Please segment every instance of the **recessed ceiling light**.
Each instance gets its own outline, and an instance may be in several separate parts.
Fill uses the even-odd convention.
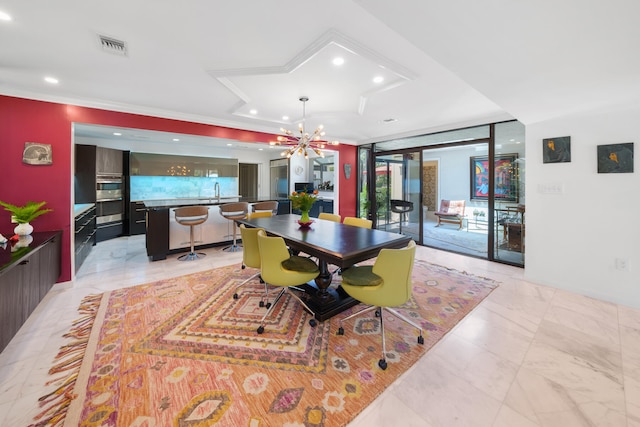
[[[256,115],[258,111],[256,109],[252,109],[249,111],[251,113],[249,114]]]
[[[233,145],[230,143],[225,144],[229,147],[230,147]]]
[[[260,148],[257,150],[262,151],[263,151],[263,148]]]
[[[376,83],[380,83],[384,81],[384,77],[380,76],[377,76],[373,78],[373,82]]]
[[[340,57],[335,57],[332,62],[334,65],[339,66],[343,65],[345,61],[344,62],[344,58]]]
[[[53,84],[58,84],[59,82],[59,80],[53,77],[48,76],[43,79],[48,83]]]
[[[0,11],[0,20],[3,21],[12,21],[12,17],[8,14],[6,12]]]
[[[174,143],[175,142],[179,142],[181,140],[178,138],[173,138]]]
[[[116,136],[120,136],[123,134],[119,132],[113,132],[113,135]]]
[[[282,115],[282,120],[289,120],[289,116],[284,115],[283,117]]]

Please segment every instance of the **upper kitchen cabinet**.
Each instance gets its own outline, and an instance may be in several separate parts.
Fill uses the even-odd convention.
[[[143,153],[130,153],[130,174],[133,176],[180,176],[203,177],[238,177],[239,168],[237,159],[205,157],[170,155]]]
[[[123,155],[122,151],[103,147],[96,147],[96,173],[99,175],[123,175]]]

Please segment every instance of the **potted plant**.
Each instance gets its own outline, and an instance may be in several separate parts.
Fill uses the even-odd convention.
[[[301,192],[294,192],[288,197],[292,202],[292,208],[301,210],[301,217],[299,221],[299,224],[304,227],[308,227],[312,221],[309,216],[309,212],[312,206],[317,199],[318,190],[314,190],[313,192],[309,193],[303,191]]]
[[[23,206],[14,205],[6,202],[0,201],[0,206],[2,206],[12,214],[11,221],[18,224],[14,230],[15,233],[19,235],[30,235],[34,228],[30,224],[31,221],[48,212],[52,211],[52,209],[42,207],[47,203],[45,201],[37,202],[29,201]]]

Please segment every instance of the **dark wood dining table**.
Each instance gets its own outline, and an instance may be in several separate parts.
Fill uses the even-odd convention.
[[[320,272],[314,281],[302,286],[309,297],[307,302],[319,321],[323,321],[358,303],[339,287],[331,289],[333,274],[330,270],[330,264],[343,270],[357,263],[376,257],[382,248],[404,248],[412,238],[407,236],[380,230],[358,227],[316,218],[309,228],[302,228],[298,223],[299,215],[290,214],[268,217],[237,220],[238,224],[244,224],[248,227],[263,227],[268,235],[282,237],[292,250],[309,255],[317,259]]]

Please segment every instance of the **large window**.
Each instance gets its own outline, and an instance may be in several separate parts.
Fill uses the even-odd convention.
[[[525,189],[524,126],[516,121],[512,121],[377,143],[373,145],[374,159],[369,158],[371,150],[360,150],[360,215],[369,215],[378,228],[409,235],[420,244],[437,248],[517,265],[524,265],[525,231]],[[392,201],[402,202],[411,210],[405,213],[392,208]]]

